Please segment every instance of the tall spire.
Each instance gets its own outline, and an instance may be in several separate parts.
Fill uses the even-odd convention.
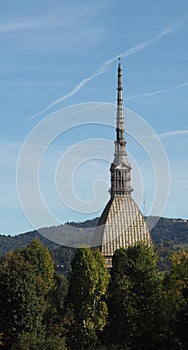
[[[114,197],[116,195],[124,195],[131,194],[132,190],[131,183],[131,167],[128,161],[126,151],[126,142],[124,136],[124,118],[123,99],[122,76],[122,72],[120,58],[118,60],[118,85],[117,89],[118,93],[117,98],[117,106],[116,129],[116,135],[114,160],[112,164],[110,169],[111,173],[111,197]]]
[[[117,100],[117,118],[116,137],[116,141],[119,142],[125,141],[124,136],[124,118],[123,101],[123,97],[122,76],[121,63],[120,58],[117,59],[119,60],[118,67],[118,85],[117,89],[118,93]]]
[[[119,58],[118,66],[117,99],[115,150],[114,159],[111,165],[110,171],[111,173],[111,189],[110,191],[111,197],[104,210],[98,222],[93,241],[93,245],[99,248],[105,258],[107,267],[112,268],[112,258],[115,251],[120,248],[126,248],[140,242],[151,245],[152,243],[148,228],[143,216],[133,199],[131,195],[132,190],[131,183],[131,167],[127,158],[126,149],[126,143],[124,135],[124,119],[123,100],[122,77],[121,63]]]

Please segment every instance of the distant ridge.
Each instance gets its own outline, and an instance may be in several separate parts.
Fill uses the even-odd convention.
[[[48,233],[56,233],[59,229],[64,227],[64,225],[69,225],[75,227],[79,229],[78,234],[79,234],[81,228],[90,228],[95,227],[99,218],[94,218],[94,219],[83,221],[85,222],[67,222],[66,224],[58,226],[45,227],[40,229],[41,234],[36,230],[24,233],[13,235],[15,236],[0,234],[0,256],[5,254],[11,250],[23,249],[36,237],[51,251],[55,251],[59,246],[59,245],[50,241],[42,236],[48,236]],[[188,220],[182,219],[164,218],[160,218],[158,222],[155,227],[151,231],[151,233],[154,245],[162,247],[170,244],[177,248],[181,246],[188,248]],[[152,221],[152,216],[147,219]]]

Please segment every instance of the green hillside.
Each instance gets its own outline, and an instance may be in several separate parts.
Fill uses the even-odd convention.
[[[96,226],[98,218],[81,222],[69,222],[64,225],[41,228],[40,233],[36,230],[29,232],[18,234],[13,236],[0,234],[0,256],[4,255],[10,250],[24,249],[36,236],[43,244],[49,248],[55,262],[57,269],[65,271],[68,271],[70,267],[70,262],[74,253],[74,249],[61,246],[45,238],[50,235],[55,237],[57,233],[69,234],[69,236],[75,227],[79,230],[76,232],[76,236],[79,240],[82,235],[82,229],[88,229]],[[163,270],[168,268],[168,256],[171,251],[182,247],[186,249],[188,246],[188,220],[178,219],[160,218],[155,227],[151,231],[152,239],[154,244],[159,252],[160,257],[159,262],[159,267]],[[88,243],[92,237],[89,229],[88,232]],[[155,217],[148,218],[149,222],[155,221]],[[67,225],[69,225],[69,229],[67,231]],[[74,230],[74,240],[75,238],[75,229]]]

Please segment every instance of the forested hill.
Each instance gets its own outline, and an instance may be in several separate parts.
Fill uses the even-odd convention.
[[[156,246],[165,247],[174,246],[172,247],[176,248],[181,246],[188,247],[188,220],[176,219],[160,218],[157,224],[151,231],[153,242]],[[43,237],[40,233],[36,231],[27,232],[13,236],[0,234],[0,255],[2,256],[10,250],[22,249],[26,247],[35,237],[38,237],[43,244],[48,247],[50,251],[56,250],[59,246]],[[69,222],[65,225],[73,226],[78,228],[78,235],[81,234],[81,229],[86,228],[95,227],[99,218],[94,218],[94,219],[81,222]],[[64,224],[59,226],[48,227],[40,229],[40,232],[44,233],[45,236],[48,236],[48,232],[55,235],[61,229],[63,232]]]

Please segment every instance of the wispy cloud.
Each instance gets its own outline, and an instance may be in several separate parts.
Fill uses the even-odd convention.
[[[35,27],[37,27],[44,24],[45,23],[47,23],[47,20],[43,20],[38,18],[34,19],[24,19],[12,20],[5,23],[0,23],[0,33],[12,32],[13,31],[30,28]]]
[[[37,117],[43,113],[47,112],[48,110],[62,102],[75,94],[85,85],[90,81],[107,71],[112,63],[117,60],[118,57],[128,57],[132,55],[140,52],[147,48],[147,47],[151,45],[162,38],[176,31],[181,27],[185,20],[184,18],[183,21],[173,26],[167,28],[162,31],[153,37],[119,54],[110,59],[105,61],[98,69],[97,72],[96,72],[85,78],[79,83],[68,93],[56,100],[51,103],[38,113],[35,114],[26,120],[26,122],[32,120]]]
[[[88,82],[92,80],[99,75],[103,73],[100,72],[98,72],[84,79],[72,90],[67,94],[62,97],[61,97],[50,104],[45,108],[41,111],[39,113],[35,114],[26,120],[26,122],[30,121],[39,116],[43,113],[49,110],[56,105],[62,102],[68,98],[72,96],[78,91]]]
[[[177,130],[173,131],[162,133],[158,135],[160,138],[167,138],[171,137],[184,135],[188,135],[188,130]]]
[[[0,69],[0,75],[3,75],[9,73],[15,72],[15,70],[13,69]]]
[[[183,22],[167,28],[162,31],[153,37],[131,48],[124,52],[119,54],[113,58],[108,61],[105,62],[104,65],[108,65],[107,66],[113,62],[119,57],[128,57],[132,55],[142,51],[157,41],[166,36],[178,30],[182,25],[184,21],[183,19]]]
[[[50,86],[55,87],[53,86],[58,86],[60,87],[65,86],[65,83],[61,82],[51,82],[53,81],[47,82],[38,82],[22,81],[24,82],[20,81],[15,81],[17,82],[8,83],[9,88],[10,86],[15,87],[30,87],[28,88],[37,87],[46,87]],[[5,86],[5,83],[4,84]]]
[[[186,83],[183,83],[170,87],[166,89],[164,89],[148,92],[140,94],[127,97],[126,100],[130,100],[140,98],[153,96],[162,94],[177,90],[188,86],[188,82],[184,82]]]

